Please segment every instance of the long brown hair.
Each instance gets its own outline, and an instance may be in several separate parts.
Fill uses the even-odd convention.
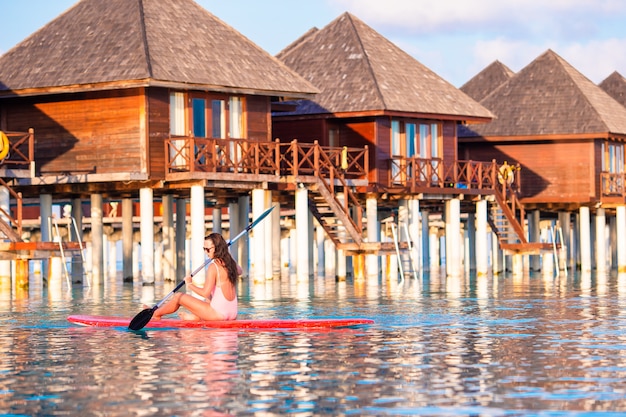
[[[235,261],[229,252],[229,247],[224,239],[221,234],[217,233],[212,233],[206,236],[205,235],[205,240],[209,240],[213,243],[215,248],[214,255],[213,259],[221,261],[228,273],[228,280],[234,285],[236,284],[238,276],[237,269],[237,265]]]

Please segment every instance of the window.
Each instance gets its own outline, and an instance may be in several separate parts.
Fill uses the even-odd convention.
[[[392,147],[392,151],[391,149],[392,156],[402,156],[401,136],[400,127],[400,122],[394,119],[391,123]]]
[[[440,136],[440,125],[437,123],[432,123],[418,122],[398,119],[391,121],[391,156],[392,154],[391,174],[394,179],[399,178],[400,171],[404,171],[407,176],[420,175],[420,180],[424,181],[429,177],[436,181],[438,177],[438,171],[441,165],[440,159],[442,155],[442,139]],[[428,163],[419,159],[433,160]]]
[[[602,145],[603,158],[602,161],[602,171],[612,173],[624,173],[624,149],[623,144],[617,143],[604,142]]]
[[[431,147],[430,149],[432,158],[437,158],[441,157],[440,148],[440,143],[438,131],[438,125],[434,123],[433,123],[431,124],[430,125],[430,129]]]
[[[170,135],[175,136],[185,136],[185,100],[183,92],[172,92],[170,95]],[[171,143],[170,153],[171,167],[175,169],[188,169],[188,151],[185,145],[185,140],[182,139],[178,140],[173,140]]]
[[[185,107],[184,94],[181,92],[171,92],[170,95],[170,135],[185,136]]]
[[[243,113],[243,98],[239,97],[231,97],[229,102],[230,120],[230,133],[229,138],[244,138],[244,130],[245,132]]]
[[[405,180],[405,176],[402,174],[401,170],[405,163],[402,159],[402,153],[401,130],[400,132],[401,125],[398,120],[392,120],[391,125],[391,147],[392,145],[391,154],[392,158],[391,165],[391,174],[392,182],[396,183],[401,182]]]
[[[412,123],[406,123],[405,130],[406,130],[405,134],[406,138],[406,151],[407,157],[412,157],[416,155],[416,150],[418,149],[418,145],[416,142],[417,137],[416,136],[416,124]]]
[[[225,138],[226,127],[225,118],[226,113],[225,108],[225,100],[220,100],[214,99],[211,106],[212,112],[212,138]]]
[[[194,98],[192,100],[192,108],[193,130],[193,136],[197,137],[202,138],[206,137],[206,127],[207,123],[206,112],[206,99]]]

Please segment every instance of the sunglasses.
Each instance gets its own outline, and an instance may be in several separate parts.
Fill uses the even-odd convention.
[[[205,247],[203,248],[205,252],[209,253],[210,251],[215,249],[215,247]]]

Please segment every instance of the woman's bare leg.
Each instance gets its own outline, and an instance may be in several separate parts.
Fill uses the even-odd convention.
[[[223,317],[212,308],[209,303],[187,294],[181,293],[175,293],[166,303],[157,309],[153,315],[154,319],[159,320],[164,315],[170,314],[175,312],[182,306],[186,307],[191,313],[181,313],[180,315],[183,320],[223,320]]]
[[[155,310],[153,318],[157,320],[160,320],[162,316],[176,312],[179,308],[181,304],[180,303],[180,298],[185,294],[181,293],[175,293],[165,304]]]
[[[181,319],[187,321],[196,321],[200,320],[200,318],[194,314],[189,312],[181,311],[178,314]]]
[[[220,320],[224,318],[213,309],[209,303],[187,294],[185,294],[179,298],[179,304],[183,306],[190,311],[190,314],[181,314],[181,318],[185,320]]]

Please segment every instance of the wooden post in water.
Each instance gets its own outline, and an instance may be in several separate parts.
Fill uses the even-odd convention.
[[[204,238],[206,234],[205,225],[205,191],[203,185],[191,185],[190,196],[191,237],[190,250],[191,268],[195,269],[205,261]],[[193,278],[193,282],[199,286],[203,286],[206,278],[206,268],[199,271]]]
[[[540,242],[540,225],[541,219],[539,210],[531,210],[527,215],[528,224],[529,242]],[[529,267],[531,271],[539,271],[541,268],[541,255],[530,255],[529,258],[530,263]]]
[[[420,258],[421,248],[420,229],[420,206],[418,197],[414,197],[408,200],[408,225],[407,229],[409,235],[406,239],[411,240],[411,257],[413,264],[413,269],[418,272],[417,276],[420,276],[419,272],[421,263]]]
[[[596,248],[596,270],[599,272],[606,272],[607,264],[607,244],[606,227],[606,223],[605,208],[597,208],[595,218],[596,229],[595,227],[596,238],[595,242]]]
[[[229,231],[229,238],[234,237],[242,228],[239,223],[239,207],[238,203],[232,202],[228,205]],[[239,241],[232,243],[229,250],[234,260],[243,268],[245,268],[239,261],[240,257],[239,252]],[[246,272],[247,272],[247,264],[245,267]]]
[[[581,270],[583,272],[591,272],[591,241],[590,218],[590,208],[584,206],[579,208],[580,220],[580,234],[579,238],[580,242]]]
[[[464,230],[465,243],[464,270],[468,273],[476,270],[476,213],[468,213],[467,221]]]
[[[251,272],[252,281],[260,283],[265,282],[267,278],[267,271],[266,262],[270,262],[271,269],[271,259],[267,259],[266,252],[267,239],[266,234],[269,229],[266,222],[270,219],[266,219],[259,223],[251,233],[250,236],[251,247],[255,249],[250,254]],[[252,216],[253,220],[257,218],[268,208],[266,190],[259,188],[252,190]],[[298,216],[298,211],[296,207],[296,219]],[[296,232],[300,235],[300,229]]]
[[[4,292],[8,288],[9,294],[11,290],[11,260],[0,260],[0,293]],[[7,187],[2,186],[0,189],[0,207],[5,213],[10,213],[10,195],[9,191]],[[10,224],[10,219],[6,216],[2,215],[2,219],[8,224]]]
[[[122,201],[122,271],[123,280],[128,281],[132,281],[133,277],[133,232],[134,234],[133,225],[133,202],[131,198],[124,198]]]
[[[280,212],[280,210],[274,210],[271,214],[263,220],[265,224],[263,236],[263,240],[264,272],[265,280],[272,280],[274,277],[274,250],[275,248],[273,243],[275,230],[274,223],[276,218],[276,214]],[[309,213],[308,219],[309,239],[308,245],[309,253],[309,272],[312,273],[313,245],[313,224],[312,217]],[[272,206],[272,190],[264,190],[265,204],[265,208],[261,214]]]
[[[280,203],[273,203],[270,198],[270,205],[274,205],[275,207],[270,214],[271,220],[271,232],[270,236],[271,240],[269,249],[271,258],[271,273],[273,277],[280,277],[281,271],[281,260],[282,256],[281,249],[281,229],[280,220],[281,216],[280,211]]]
[[[446,271],[448,276],[457,276],[462,273],[461,260],[461,247],[462,245],[460,239],[460,201],[458,198],[454,198],[445,202],[445,225],[446,255]]]
[[[380,224],[378,220],[377,199],[375,194],[368,194],[366,201],[367,236],[368,242],[376,242],[380,241]],[[380,269],[380,256],[372,254],[367,256],[366,261],[366,275],[374,277],[379,275]]]
[[[239,262],[243,269],[243,275],[249,277],[250,275],[250,242],[249,235],[247,234],[242,236],[237,243],[240,257]],[[236,233],[237,233],[248,225],[250,221],[250,196],[248,195],[238,197],[238,209],[239,223],[240,227]]]
[[[308,206],[308,190],[305,188],[297,188],[295,197],[296,219],[296,233],[297,239],[296,252],[296,273],[298,280],[308,280],[310,273],[310,249],[309,222],[310,212]]]
[[[422,270],[430,270],[430,224],[429,220],[430,214],[428,210],[422,210],[421,213],[421,264]]]
[[[153,285],[155,281],[154,260],[154,210],[153,191],[150,187],[140,188],[140,223],[141,245],[141,257],[142,261],[141,270],[142,281],[144,285]]]
[[[484,198],[476,202],[476,235],[475,233],[476,241],[475,249],[476,257],[476,274],[480,277],[488,274],[488,264],[489,254],[487,222],[487,210],[488,202]]]
[[[222,227],[222,212],[221,207],[218,207],[214,206],[211,211],[212,228],[212,232],[216,233],[223,234]]]
[[[162,197],[163,217],[162,229],[163,265],[163,278],[167,281],[175,281],[176,277],[176,260],[174,222],[174,208],[173,195],[167,194]]]
[[[92,282],[95,285],[102,284],[103,280],[103,198],[101,194],[95,193],[91,195],[91,260]]]
[[[48,222],[52,215],[52,196],[49,194],[41,194],[39,198],[40,210],[40,232],[41,236],[40,240],[43,242],[48,242],[52,241],[50,228],[48,227],[49,223]],[[49,259],[44,259],[42,267],[42,278],[48,279],[50,277],[47,275],[43,275],[48,273],[48,269]]]
[[[618,205],[616,208],[616,230],[617,239],[616,237],[617,253],[617,268],[619,273],[626,273],[626,206],[622,205]]]
[[[185,248],[187,225],[187,200],[184,198],[177,198],[175,203],[176,211],[175,237],[176,259],[176,281],[179,282],[184,278],[186,270],[186,263]]]
[[[70,236],[70,240],[75,242],[83,242],[83,221],[82,198],[73,198],[71,206],[71,218],[69,219],[73,224],[69,225],[71,231]],[[85,273],[84,256],[83,252],[72,256],[72,281],[76,283],[82,283]],[[81,247],[85,247],[81,243]]]
[[[28,259],[19,258],[14,260],[15,268],[15,280],[16,292],[21,291],[26,291],[28,294],[29,284],[29,263]]]
[[[559,237],[561,241],[561,248],[560,252],[559,267],[563,270],[569,270],[572,263],[573,256],[570,256],[570,253],[573,253],[572,247],[571,236],[571,214],[565,211],[561,211],[558,215],[560,231],[559,229]]]
[[[341,249],[337,249],[336,254],[336,276],[338,281],[345,281],[347,276],[347,261],[345,251]],[[344,205],[345,194],[339,191],[336,195],[338,201],[343,205]],[[344,227],[340,227],[339,235],[340,239],[344,238],[346,233]]]

